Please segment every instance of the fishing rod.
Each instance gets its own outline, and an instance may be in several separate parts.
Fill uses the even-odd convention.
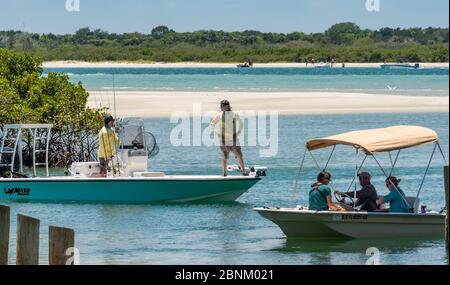
[[[112,73],[113,87],[113,97],[114,113],[114,118],[118,117],[117,116],[116,101],[115,86],[115,75],[116,74]]]
[[[113,96],[114,114],[114,118],[117,119],[116,95],[115,88],[115,75],[113,71],[112,75],[113,89]],[[120,170],[120,164],[118,156],[118,151],[116,146],[115,148],[115,152],[117,171],[118,169],[119,176],[121,175]],[[116,139],[117,134],[113,130],[114,142]]]

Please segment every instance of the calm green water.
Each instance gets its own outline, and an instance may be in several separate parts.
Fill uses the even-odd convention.
[[[44,70],[45,74],[49,72],[63,72],[68,74],[73,82],[81,81],[88,90],[92,90],[110,92],[113,87],[113,75],[116,90],[127,91],[137,90],[144,91],[193,91],[276,92],[299,91],[325,91],[379,93],[428,96],[447,96],[449,88],[448,76],[449,72],[448,68],[400,69],[362,68],[336,68],[332,69],[296,68],[254,68],[250,69],[228,68],[62,68],[49,68]]]
[[[239,199],[235,204],[213,204],[99,205],[10,203],[13,218],[18,212],[41,219],[41,263],[47,263],[48,242],[47,225],[55,225],[73,228],[76,232],[76,245],[81,252],[81,264],[336,264],[364,264],[366,260],[365,252],[368,247],[377,247],[381,252],[380,260],[382,264],[446,264],[448,259],[443,240],[422,240],[406,239],[384,240],[343,240],[309,241],[287,240],[277,226],[262,218],[251,209],[255,206],[287,206],[291,198],[292,188],[303,150],[303,145],[307,139],[358,129],[381,127],[400,124],[412,124],[433,128],[439,134],[446,159],[448,159],[449,131],[448,113],[425,113],[417,114],[337,115],[311,116],[283,116],[279,118],[279,152],[274,158],[260,158],[258,147],[244,147],[244,155],[250,164],[267,165],[269,169],[268,176]],[[168,119],[150,119],[145,121],[147,129],[156,135],[161,149],[159,154],[151,163],[151,169],[174,173],[197,174],[220,174],[220,153],[216,147],[171,147],[169,136],[173,126]],[[402,178],[403,188],[408,195],[415,194],[433,146],[424,146],[402,152],[395,174]],[[444,204],[442,168],[443,162],[440,156],[436,154],[421,199],[430,209],[439,210]],[[338,147],[329,168],[333,174],[336,188],[346,190],[355,169],[355,150],[345,147]],[[317,171],[311,160],[307,160],[306,171],[292,204],[306,204],[308,185],[313,181]],[[371,159],[364,169],[374,175],[374,183],[380,193],[385,193],[382,174]],[[325,161],[330,150],[316,152],[320,161]],[[386,168],[389,164],[389,157],[383,154],[380,158]],[[11,234],[11,253],[15,247],[15,234]],[[15,233],[15,218],[10,232]],[[9,262],[15,262],[12,255]]]

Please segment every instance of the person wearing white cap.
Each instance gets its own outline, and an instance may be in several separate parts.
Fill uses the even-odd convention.
[[[227,177],[227,161],[229,157],[230,152],[234,153],[236,158],[238,162],[243,175],[247,176],[248,172],[246,171],[241,148],[238,138],[243,129],[243,122],[239,115],[231,110],[230,102],[227,100],[223,100],[220,104],[221,112],[218,113],[211,122],[210,125],[211,130],[220,138],[221,145],[220,147],[222,154],[222,175]],[[220,121],[220,131],[216,131],[216,126]]]

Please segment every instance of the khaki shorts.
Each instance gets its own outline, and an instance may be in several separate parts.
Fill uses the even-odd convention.
[[[228,159],[229,158],[229,154],[230,152],[234,153],[236,157],[240,157],[244,156],[242,154],[241,147],[239,146],[222,146],[224,145],[220,146],[221,152],[222,152],[222,156],[224,159]]]
[[[99,159],[100,165],[100,173],[103,174],[107,174],[108,169],[110,160],[107,160],[103,158],[101,158]]]

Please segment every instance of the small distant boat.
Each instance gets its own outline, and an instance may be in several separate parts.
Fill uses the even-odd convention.
[[[252,59],[248,59],[248,60],[241,64],[238,64],[237,67],[240,68],[252,68],[253,66],[253,61]]]
[[[239,68],[249,68],[253,67],[253,64],[252,64],[245,62],[247,63],[239,64],[236,66]]]
[[[403,197],[410,206],[412,213],[391,213],[383,209],[373,212],[359,211],[353,202],[353,210],[340,212],[311,210],[303,206],[298,206],[294,208],[271,208],[263,207],[254,209],[263,217],[278,225],[288,238],[330,238],[335,237],[358,238],[388,238],[411,237],[443,237],[445,230],[445,211],[437,212],[425,211],[420,205],[419,196],[430,165],[428,164],[422,183],[415,197]],[[439,145],[438,135],[433,130],[416,126],[395,126],[387,128],[357,131],[307,141],[304,156],[308,153],[317,161],[313,156],[312,151],[329,147],[333,147],[328,160],[329,162],[337,145],[353,146],[356,150],[365,152],[365,157],[358,167],[358,171],[362,168],[367,157],[372,157],[386,176],[389,171],[384,170],[374,154],[397,151],[397,157],[390,172],[394,170],[400,150],[434,143],[434,148],[429,163],[438,147],[445,161],[445,157]],[[342,200],[342,196],[335,191],[335,196],[338,201]],[[349,190],[357,178],[353,177]]]
[[[261,176],[265,176],[266,167],[253,167],[249,169],[249,176],[233,175],[225,177],[217,175],[168,175],[162,172],[148,172],[148,161],[155,153],[155,149],[159,149],[152,139],[152,135],[144,130],[144,125],[142,119],[124,119],[119,122],[118,131],[120,145],[112,170],[107,177],[100,177],[100,162],[74,162],[69,169],[70,176],[49,176],[48,159],[49,141],[52,125],[5,125],[0,150],[0,167],[11,168],[11,177],[5,178],[0,178],[0,200],[27,202],[66,202],[89,203],[136,204],[160,202],[232,202],[261,180]],[[22,132],[29,129],[33,135],[33,146],[38,139],[47,147],[42,149],[33,148],[33,177],[27,177],[21,172],[22,166],[17,167],[14,162],[18,156],[22,163],[21,140]],[[46,176],[37,178],[36,169],[38,165],[44,166],[46,170]],[[37,162],[37,152],[45,154],[45,162]],[[13,140],[12,148],[7,149],[5,144]],[[44,135],[37,135],[45,129]],[[235,166],[229,170],[238,170]],[[14,172],[19,168],[19,173]]]
[[[420,68],[420,64],[418,63],[414,64],[408,63],[386,63],[379,66],[384,69],[394,69],[401,68],[416,69]]]
[[[327,62],[320,62],[316,64],[313,66],[316,68],[330,68],[332,67],[331,63]]]

